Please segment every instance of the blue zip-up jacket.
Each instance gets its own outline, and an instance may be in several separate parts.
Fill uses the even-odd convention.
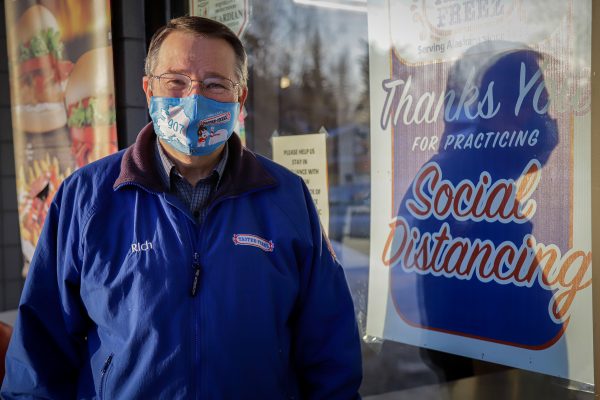
[[[315,207],[301,178],[242,147],[236,134],[229,140],[230,158],[218,189],[211,200],[205,222],[200,227],[180,201],[163,189],[153,154],[155,135],[150,124],[141,131],[134,146],[79,169],[63,182],[53,201],[26,280],[13,336],[8,350],[2,396],[7,399],[19,397],[60,399],[81,398],[120,399],[356,399],[361,379],[360,345],[352,303],[344,274],[322,232]]]

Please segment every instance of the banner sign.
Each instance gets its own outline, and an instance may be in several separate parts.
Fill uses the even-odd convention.
[[[249,0],[190,0],[190,14],[196,16],[200,16],[212,19],[222,23],[227,26],[241,38],[248,25],[250,14]]]
[[[76,0],[14,0],[5,2],[11,98],[11,105],[21,240],[25,261],[24,276],[38,240],[49,205],[62,180],[75,169],[97,159],[117,151],[112,48],[110,38],[110,2],[106,0],[94,0],[83,2]]]
[[[289,169],[303,178],[310,192],[316,207],[325,232],[329,233],[329,201],[326,144],[327,133],[316,133],[314,134],[298,135],[276,136],[272,137],[273,155],[273,160]]]
[[[423,0],[401,1],[382,0],[369,2],[372,192],[369,304],[367,334],[585,382],[593,384],[591,284],[590,102],[591,1],[537,1],[505,0],[478,2]]]

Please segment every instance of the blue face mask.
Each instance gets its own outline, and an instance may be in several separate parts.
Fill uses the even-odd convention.
[[[239,112],[239,102],[219,102],[197,94],[181,98],[159,97],[151,96],[149,111],[157,136],[177,150],[187,155],[207,155],[212,153],[230,137],[234,130]]]

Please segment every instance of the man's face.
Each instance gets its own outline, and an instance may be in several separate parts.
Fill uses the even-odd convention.
[[[173,32],[166,37],[159,51],[157,63],[154,67],[153,76],[159,76],[166,73],[177,73],[186,75],[195,81],[200,81],[210,78],[226,78],[234,82],[238,81],[235,71],[236,59],[234,50],[229,43],[222,39],[202,37],[182,32]],[[161,87],[158,80],[145,76],[143,80],[143,88],[149,105],[151,96],[170,96]],[[229,102],[240,102],[240,109],[245,101],[247,94],[247,88],[237,85],[232,92],[214,100]],[[188,95],[197,94],[203,94],[199,82],[192,82],[191,90]]]

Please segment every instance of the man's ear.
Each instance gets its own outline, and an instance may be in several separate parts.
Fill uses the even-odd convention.
[[[248,91],[247,87],[241,87],[241,92],[238,98],[238,102],[240,103],[240,113],[242,110],[244,105],[247,98],[248,92]]]
[[[150,79],[148,76],[144,76],[143,79],[143,90],[146,96],[148,107],[150,104],[150,99],[152,96],[152,91],[150,83]]]

